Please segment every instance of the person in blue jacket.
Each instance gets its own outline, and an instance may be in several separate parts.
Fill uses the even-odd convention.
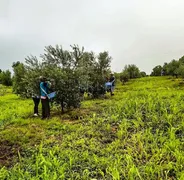
[[[113,94],[115,87],[115,78],[113,73],[111,71],[109,82],[113,83],[112,84],[111,87],[111,91],[110,92],[112,97],[114,94],[114,92]]]
[[[44,77],[40,77],[41,82],[40,83],[40,92],[41,96],[42,112],[42,119],[49,118],[50,116],[50,108],[48,94],[49,88],[49,84],[50,83],[46,82],[46,78]]]

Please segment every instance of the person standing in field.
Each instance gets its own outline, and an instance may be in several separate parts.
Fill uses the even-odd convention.
[[[110,92],[111,94],[112,97],[114,95],[113,91],[114,93],[115,85],[115,78],[113,73],[111,73],[110,76],[109,82],[111,82],[112,83]]]
[[[34,109],[33,112],[34,110],[34,115],[35,117],[39,116],[38,108],[40,101],[40,94],[39,87],[40,81],[38,80],[37,79],[34,88],[33,86],[31,92],[33,103],[34,101]],[[28,89],[28,93],[29,95],[29,91]]]
[[[33,94],[32,97],[34,104],[34,115],[36,118],[39,114],[38,112],[38,108],[40,101],[40,96],[35,94]]]
[[[50,108],[48,94],[49,88],[49,84],[50,83],[46,82],[46,78],[44,77],[39,78],[41,79],[40,86],[41,101],[42,105],[42,119],[49,118],[50,116]]]

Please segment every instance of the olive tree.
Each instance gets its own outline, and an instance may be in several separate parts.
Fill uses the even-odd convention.
[[[44,52],[45,53],[40,56],[40,60],[36,57],[32,56],[27,57],[24,64],[25,72],[20,82],[25,85],[21,92],[16,93],[23,95],[31,96],[31,94],[39,94],[39,76],[44,76],[48,80],[52,81],[51,91],[56,91],[57,95],[54,100],[56,103],[61,105],[62,111],[64,110],[64,107],[68,108],[73,107],[75,108],[80,106],[81,97],[80,96],[80,88],[83,87],[86,89],[91,86],[97,89],[97,94],[100,93],[99,90],[101,86],[105,84],[105,77],[109,71],[111,59],[107,52],[103,52],[96,55],[92,52],[85,52],[83,48],[79,48],[79,46],[71,46],[71,50],[65,50],[60,46],[58,45],[54,47],[50,46],[45,47]],[[92,92],[95,93],[95,91]]]

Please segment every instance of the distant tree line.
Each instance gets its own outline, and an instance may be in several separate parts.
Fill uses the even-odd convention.
[[[11,72],[9,70],[3,71],[0,69],[0,84],[7,86],[11,86],[12,85],[12,81]]]
[[[178,60],[173,59],[172,61],[168,63],[164,63],[164,65],[163,66],[159,65],[157,65],[157,66],[153,68],[151,75],[152,76],[170,76],[177,77],[179,76],[184,77],[184,56],[182,57]]]
[[[9,86],[13,85],[13,90],[15,93],[25,97],[30,96],[30,92],[35,91],[36,87],[34,87],[40,75],[43,75],[50,78],[55,80],[56,87],[63,86],[59,88],[63,93],[63,97],[59,97],[65,101],[69,91],[78,91],[77,88],[80,88],[80,90],[85,91],[90,88],[94,95],[94,96],[98,97],[99,93],[103,94],[105,90],[101,87],[107,79],[108,75],[110,71],[110,63],[112,59],[107,52],[102,52],[97,55],[93,52],[86,52],[83,47],[81,49],[77,46],[71,46],[72,51],[65,50],[60,46],[57,45],[56,47],[49,46],[45,48],[45,53],[41,56],[39,61],[37,57],[31,56],[26,58],[25,63],[18,62],[14,62],[12,66],[14,73],[12,78],[10,70],[2,71],[0,68],[0,84],[4,85]],[[184,77],[184,56],[177,60],[173,59],[171,62],[156,66],[152,69],[151,76],[170,76],[177,77],[179,76]],[[119,79],[123,84],[127,82],[131,79],[139,78],[147,76],[145,72],[141,71],[135,64],[131,64],[124,67],[121,73],[115,73],[116,79]],[[65,89],[66,85],[68,87],[66,91]],[[71,96],[70,98],[76,99]]]
[[[144,77],[146,77],[147,76],[145,72],[141,71],[140,70],[136,65],[132,64],[130,65],[125,65],[125,66],[121,73],[115,73],[117,79],[121,79],[120,80],[123,84],[127,82],[131,79],[139,78]]]
[[[33,82],[30,86],[32,87],[28,87],[29,82],[27,82],[33,79],[37,81],[38,81],[38,77],[44,74],[44,75],[49,76],[44,72],[43,67],[41,68],[45,62],[44,63],[40,63],[37,58],[38,57],[30,56],[32,57],[27,57],[25,63],[23,63],[19,61],[13,63],[12,67],[14,72],[13,77],[11,77],[11,73],[9,70],[3,71],[0,69],[0,84],[2,84],[6,86],[10,86],[13,85],[13,92],[24,97],[29,97],[30,95],[30,89],[34,89],[35,92],[36,87],[34,87],[34,83]],[[99,55],[95,57],[95,54],[92,52],[86,52],[83,54],[84,58],[82,64],[80,64],[80,77],[78,77],[78,80],[80,80],[80,86],[81,88],[86,90],[87,86],[89,87],[93,85],[97,87],[98,83],[98,87],[98,91],[101,83],[102,85],[106,80],[110,72],[109,66],[110,68],[111,57],[109,57],[108,52],[99,53]],[[129,79],[133,79],[138,78],[145,77],[147,76],[145,72],[140,71],[138,67],[136,65],[132,64],[133,65],[126,65],[120,74],[115,72],[116,79],[118,79],[123,83],[128,82]],[[96,64],[95,59],[98,58],[99,62],[97,63]],[[31,70],[30,71],[30,66],[34,66],[34,68]],[[52,71],[53,67],[49,65]],[[89,58],[91,58],[91,62],[90,64]],[[34,73],[33,77],[29,77]],[[96,92],[96,96],[98,96],[98,93]],[[106,59],[105,61],[103,60]]]

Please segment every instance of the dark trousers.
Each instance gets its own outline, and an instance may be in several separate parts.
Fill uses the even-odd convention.
[[[115,94],[113,94],[115,87],[115,86],[111,86],[110,92],[111,96]]]
[[[48,98],[46,99],[41,99],[42,107],[42,118],[44,119],[45,118],[49,118],[50,116],[50,110],[49,99]]]
[[[32,98],[34,102],[34,114],[38,114],[38,107],[40,100],[39,98],[34,98],[36,97]]]

